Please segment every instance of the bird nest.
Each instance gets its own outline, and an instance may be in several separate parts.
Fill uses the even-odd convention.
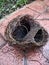
[[[45,45],[47,41],[48,35],[47,31],[38,23],[40,22],[35,21],[31,15],[22,15],[18,16],[17,18],[15,18],[12,20],[11,21],[8,25],[5,32],[6,40],[10,42],[11,45],[17,45],[22,48],[25,49],[26,48],[30,48],[34,46],[41,46]]]

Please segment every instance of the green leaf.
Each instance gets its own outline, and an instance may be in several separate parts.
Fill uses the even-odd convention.
[[[17,6],[22,6],[26,4],[27,4],[28,0],[18,0],[16,3]]]

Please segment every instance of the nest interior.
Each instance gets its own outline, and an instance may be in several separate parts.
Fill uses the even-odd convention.
[[[12,33],[12,37],[17,40],[20,41],[25,37],[30,30],[30,26],[29,22],[24,19],[21,21],[20,22],[20,26],[19,24],[16,28],[15,26],[15,29]]]

